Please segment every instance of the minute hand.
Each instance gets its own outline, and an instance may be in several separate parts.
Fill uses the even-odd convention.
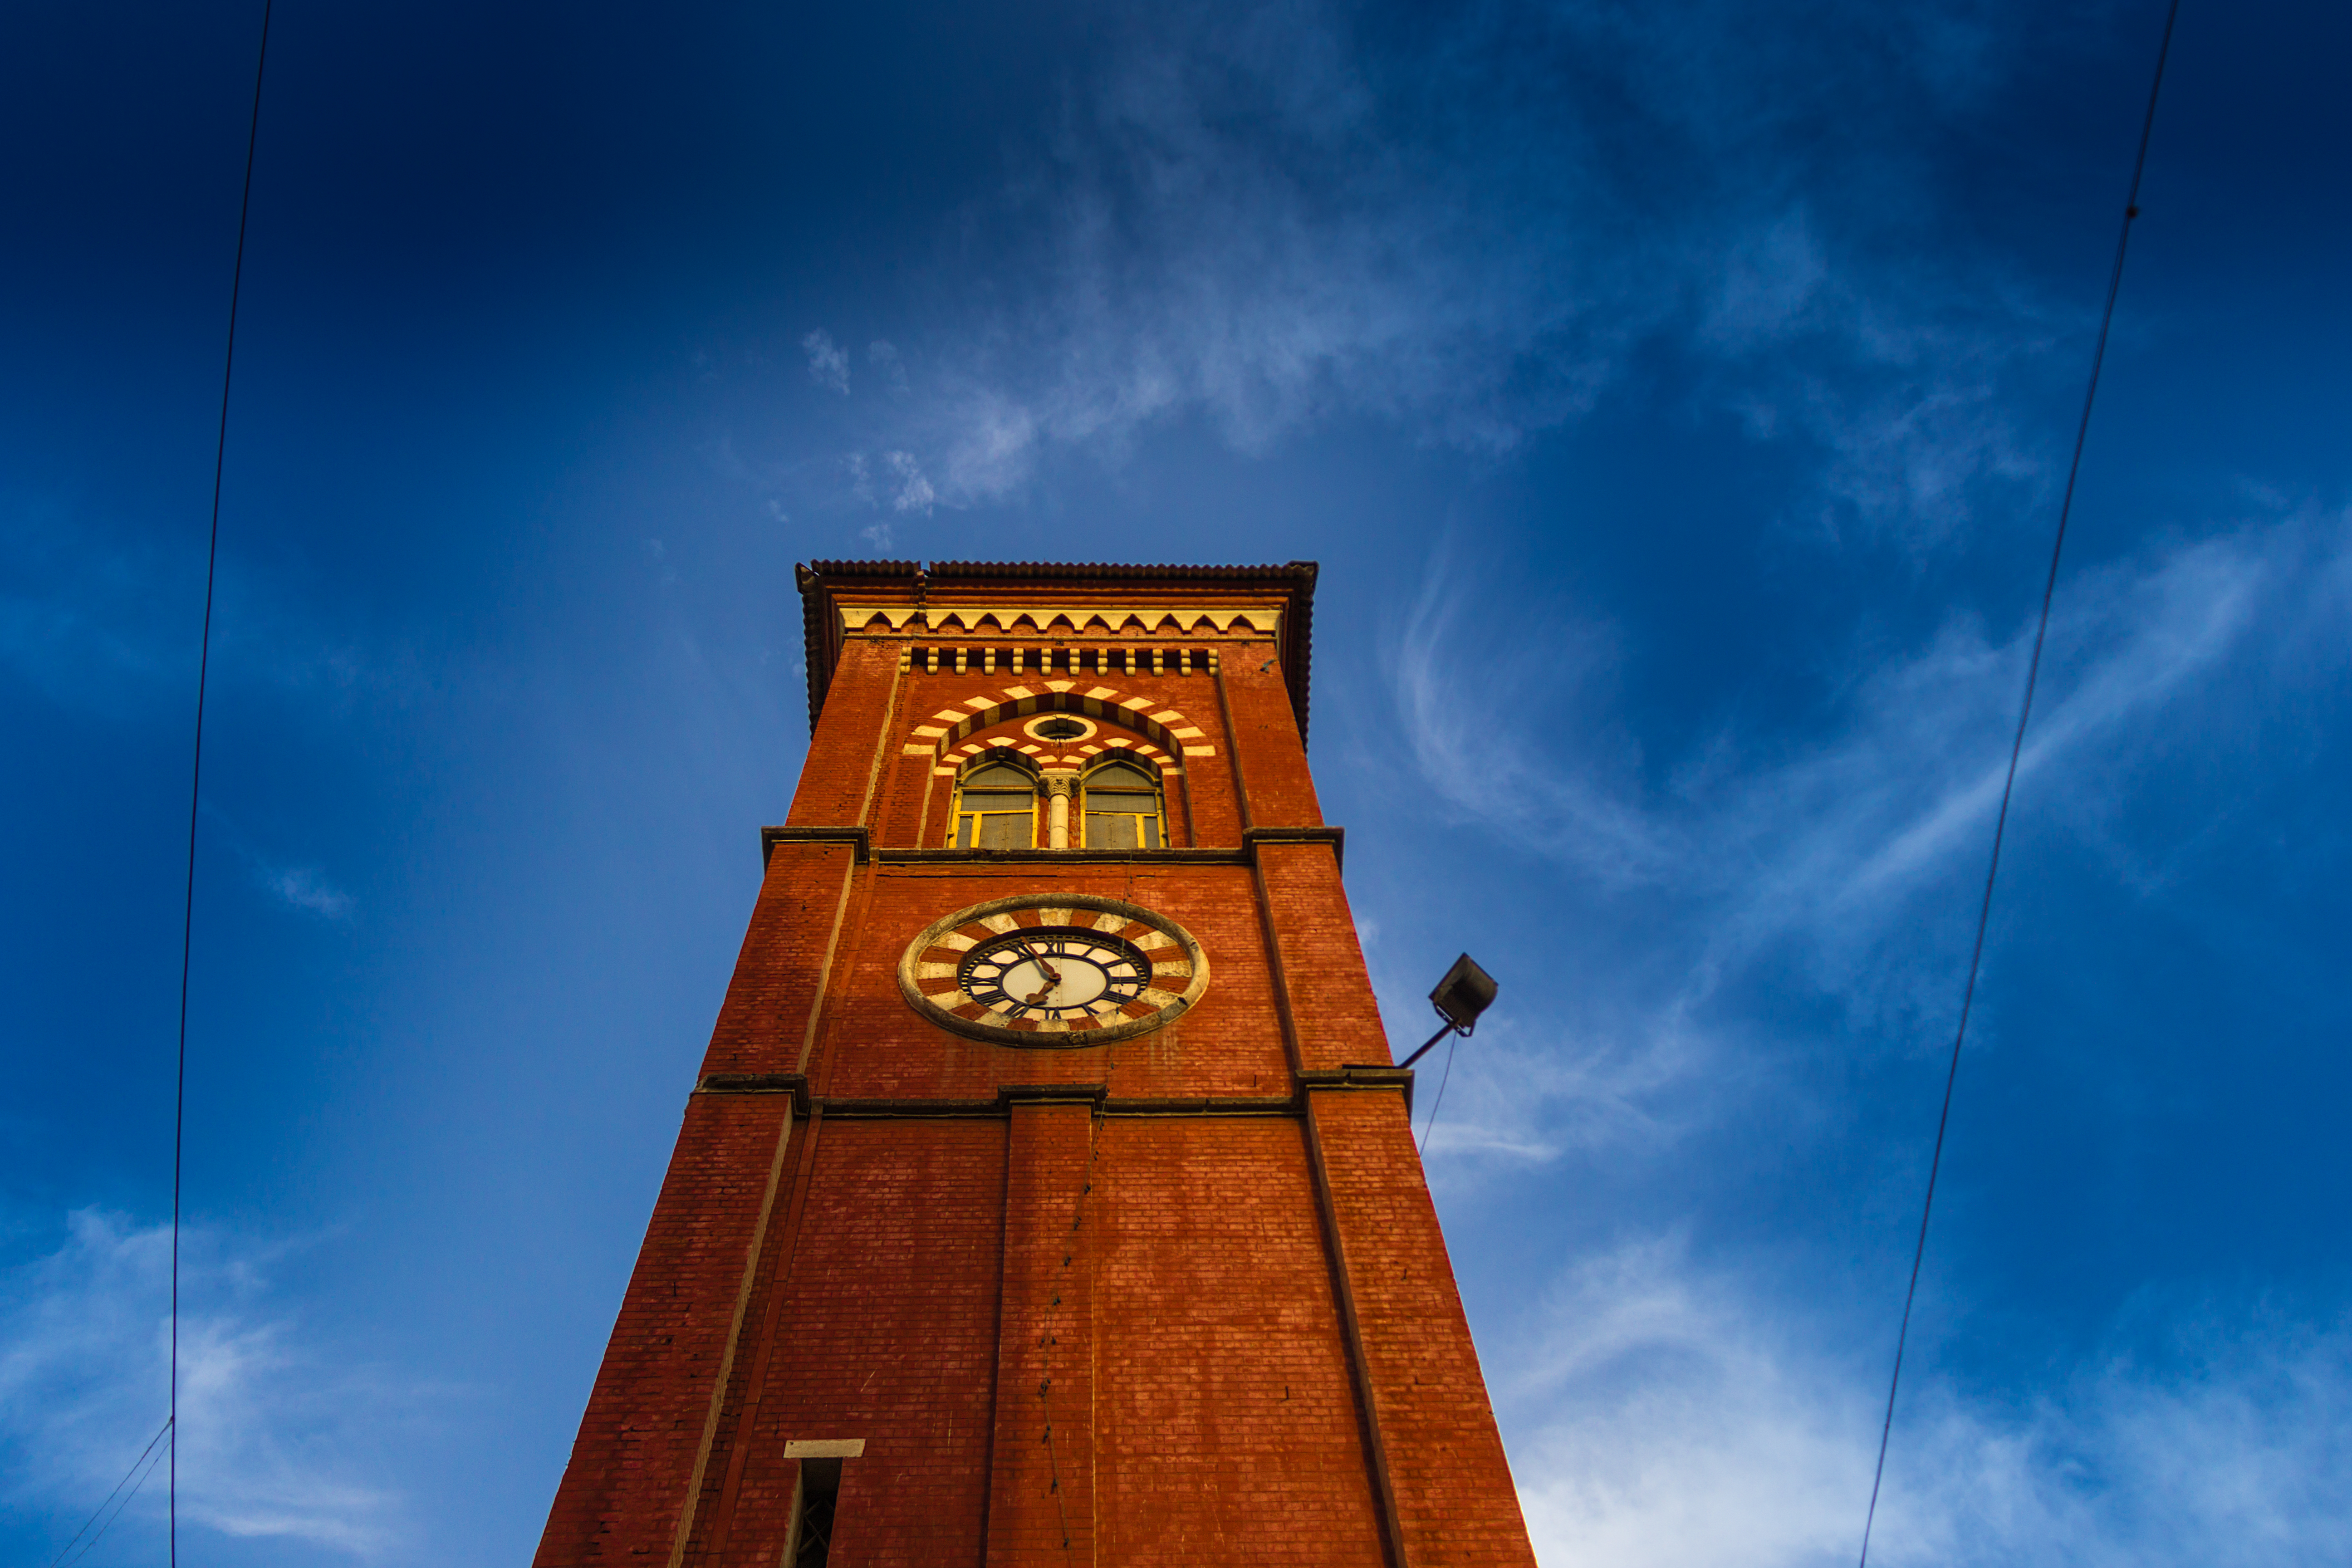
[[[1025,999],[1028,1005],[1036,1005],[1061,984],[1061,977],[1052,964],[1025,940],[1015,948],[1034,963],[1046,981],[1046,984]]]

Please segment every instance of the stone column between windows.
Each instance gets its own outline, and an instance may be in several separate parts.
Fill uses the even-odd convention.
[[[1070,816],[1073,790],[1077,775],[1071,772],[1048,771],[1042,775],[1048,794],[1047,809],[1048,847],[1057,849],[1071,848]]]

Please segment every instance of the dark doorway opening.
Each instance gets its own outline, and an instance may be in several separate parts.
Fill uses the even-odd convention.
[[[844,1463],[840,1458],[811,1458],[802,1459],[793,1522],[793,1543],[787,1558],[791,1568],[826,1568]]]

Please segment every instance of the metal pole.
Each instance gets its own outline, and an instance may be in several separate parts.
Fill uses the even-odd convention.
[[[1401,1068],[1410,1068],[1450,1033],[1456,1032],[1456,1026],[1449,1021],[1402,1063],[1396,1064]]]

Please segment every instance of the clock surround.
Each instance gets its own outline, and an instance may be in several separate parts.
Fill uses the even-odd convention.
[[[1158,1029],[1195,1006],[1209,984],[1209,961],[1198,940],[1173,920],[1139,905],[1101,896],[1056,893],[1003,898],[967,907],[938,919],[909,942],[898,966],[898,987],[911,1007],[941,1028],[991,1043],[1031,1047],[1085,1047],[1129,1039]],[[1005,982],[1045,983],[1045,973],[1035,968],[1044,942],[1064,942],[1073,965],[1092,967],[1093,978],[1078,969],[1015,997]],[[1118,970],[1121,958],[1138,968],[1130,988]],[[1047,953],[1044,969],[1060,974],[1054,954]],[[1094,948],[1100,959],[1076,951],[1082,946]],[[1098,995],[1089,989],[1094,978],[1102,982]]]

